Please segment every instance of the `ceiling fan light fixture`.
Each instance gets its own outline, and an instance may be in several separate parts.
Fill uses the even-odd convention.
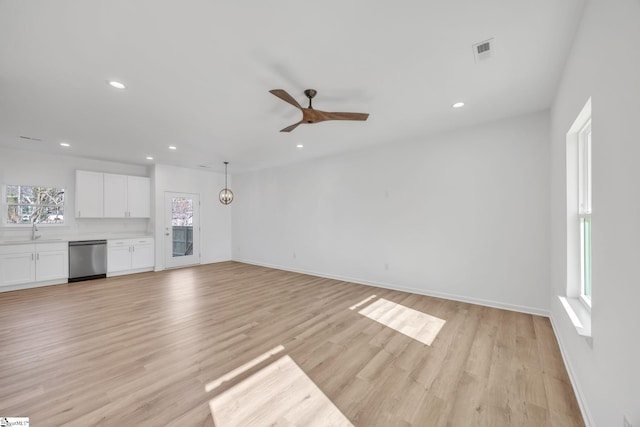
[[[227,179],[227,167],[229,162],[226,161],[224,162],[225,166],[225,186],[219,193],[219,200],[222,204],[227,205],[228,205],[233,201],[234,197],[234,196],[233,192],[229,189],[228,190]]]
[[[452,107],[458,109],[456,108],[460,108],[464,106],[466,104],[463,102],[457,102],[453,104]]]

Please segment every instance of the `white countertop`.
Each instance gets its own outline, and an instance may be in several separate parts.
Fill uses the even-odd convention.
[[[0,240],[0,245],[16,245],[23,244],[46,243],[66,243],[72,241],[97,240],[115,240],[126,239],[149,238],[154,238],[150,235],[134,234],[111,234],[94,234],[78,235],[76,234],[67,236],[53,237],[44,236],[35,240],[22,238],[14,239],[7,238],[7,239]]]

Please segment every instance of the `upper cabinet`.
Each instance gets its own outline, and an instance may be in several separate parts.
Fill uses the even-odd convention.
[[[77,171],[76,180],[76,201],[78,217],[133,218],[150,218],[150,178],[115,174]],[[99,209],[94,209],[89,216],[80,207],[89,203],[99,204]],[[100,175],[100,180],[93,178],[95,174]],[[99,202],[95,199],[100,198]]]
[[[146,177],[127,176],[127,197],[128,217],[146,218],[150,217],[150,202],[151,198],[150,189],[150,179]]]
[[[104,216],[103,205],[103,173],[77,170],[76,173],[76,211],[75,213],[77,218],[95,218]]]
[[[121,217],[127,217],[128,210],[127,199],[127,177],[128,176],[104,173],[104,217],[114,218]]]

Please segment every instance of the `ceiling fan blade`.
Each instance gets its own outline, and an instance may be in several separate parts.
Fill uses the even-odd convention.
[[[269,92],[283,100],[298,108],[298,109],[302,109],[302,108],[298,102],[290,95],[284,90],[282,89],[273,89],[275,90],[270,90]]]
[[[285,128],[279,131],[282,132],[290,132],[296,128],[299,124],[304,123],[301,121],[297,123],[296,123]]]
[[[369,113],[357,113],[335,112],[324,112],[324,120],[346,120],[363,121],[367,120]]]

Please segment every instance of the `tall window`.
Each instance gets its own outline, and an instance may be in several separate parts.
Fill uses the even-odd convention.
[[[64,222],[64,205],[65,193],[64,189],[59,188],[36,186],[12,185],[6,185],[6,192],[7,216],[7,224],[30,224],[34,223],[49,224],[60,224]]]
[[[591,182],[592,178],[591,167],[591,123],[590,119],[578,133],[578,211],[580,227],[580,281],[581,285],[580,294],[581,299],[589,306],[591,305],[591,292],[592,288],[591,277],[591,245],[592,225],[591,216],[592,212],[591,191]]]

